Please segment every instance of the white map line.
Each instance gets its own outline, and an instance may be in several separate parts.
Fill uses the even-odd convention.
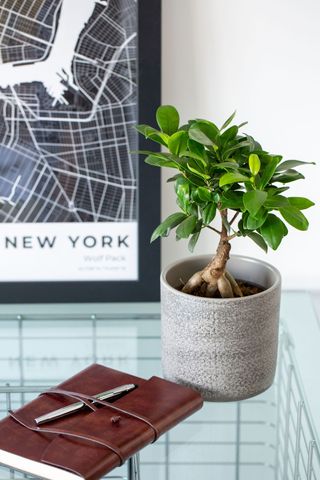
[[[121,45],[118,48],[115,52],[110,63],[111,67],[106,70],[106,74],[95,98],[92,103],[92,108],[90,114],[83,118],[78,118],[76,122],[83,123],[87,123],[91,121],[95,118],[100,100],[107,83],[112,74],[114,69],[118,64],[118,60],[122,52],[128,43],[132,42],[138,34],[134,33]],[[56,87],[50,87],[49,81],[47,84],[47,88],[49,95],[53,97],[53,105],[54,107],[58,101],[64,103],[62,96],[66,89],[61,85],[59,79],[59,86],[57,82]],[[13,85],[23,82],[29,83],[34,81],[33,76],[33,72],[31,71],[26,74],[25,78],[19,78],[17,71],[17,80],[13,80]],[[67,123],[69,119],[62,116],[52,117],[52,121]],[[34,116],[34,120],[43,121],[47,120],[47,117],[34,115],[35,112],[29,111]],[[9,85],[0,77],[0,87],[6,88]],[[43,79],[44,83],[47,77],[47,70],[45,67],[41,67],[41,71],[45,74]],[[29,107],[19,98],[19,103],[25,108]],[[74,88],[79,89],[78,85],[72,84]],[[12,74],[13,70],[8,73]],[[1,65],[0,67],[0,74],[1,72]]]
[[[36,23],[39,25],[47,27],[50,27],[50,24],[47,24],[41,21],[39,21],[35,18],[32,18],[31,20],[30,16],[22,14],[21,12],[13,12],[13,10],[5,7],[6,6],[0,5],[0,11],[4,11],[8,13],[11,15],[13,14],[21,18],[23,18],[30,22],[35,23]],[[37,40],[39,39],[36,36]],[[61,0],[60,5],[62,2]]]
[[[43,169],[47,169],[52,172],[51,173],[52,178],[56,181],[57,187],[58,185],[61,190],[61,194],[66,195],[65,192],[62,186],[59,182],[46,159],[44,159],[40,150],[39,151],[39,161],[43,164],[43,168],[42,171],[43,173]],[[22,116],[23,116],[33,142],[34,146],[38,149],[36,141],[30,125],[27,119],[23,110],[22,108],[21,110]],[[26,208],[28,203],[28,198],[24,206],[20,209],[20,213]],[[15,98],[17,99],[17,95],[14,89],[15,88],[11,88],[12,93]],[[40,174],[36,183],[34,187],[34,189],[41,180],[41,174]],[[34,191],[35,190],[31,189],[29,195],[29,200],[32,195],[33,195]],[[78,217],[78,221],[81,221],[80,217]],[[68,197],[66,196],[66,200]],[[16,103],[19,104],[19,102]],[[41,161],[44,160],[43,162]]]
[[[136,2],[132,0],[96,2],[92,0],[86,0],[87,19],[82,11],[82,28],[77,24],[78,32],[74,37],[73,51],[59,57],[59,67],[55,69],[57,84],[53,88],[45,78],[57,63],[59,44],[63,45],[63,25],[71,24],[66,19],[71,10],[67,4],[76,0],[64,0],[62,4],[56,0],[27,0],[37,6],[35,23],[31,17],[32,30],[28,30],[28,18],[23,0],[16,3],[19,9],[12,12],[15,18],[19,18],[19,10],[23,13],[23,22],[17,23],[19,34],[32,32],[32,36],[41,41],[36,46],[29,42],[24,50],[18,41],[17,49],[7,48],[5,43],[11,34],[12,25],[5,25],[0,33],[5,33],[0,48],[5,64],[0,64],[0,110],[0,169],[0,196],[8,198],[12,204],[6,203],[0,213],[3,221],[45,222],[50,221],[127,221],[137,218],[136,204],[137,172],[136,158],[131,156],[129,152],[137,149],[136,136],[132,130],[136,108]],[[44,61],[39,61],[39,45],[46,45],[48,55]],[[8,191],[8,185],[14,183],[21,168],[21,177],[13,191]],[[59,23],[54,26],[60,3],[61,7]],[[28,65],[23,65],[34,55],[38,60]]]
[[[18,176],[13,185],[10,193],[9,196],[5,197],[4,196],[0,196],[0,202],[3,203],[7,202],[9,205],[14,206],[15,206],[15,202],[12,201],[13,198],[15,194],[17,186],[19,183],[21,179],[21,175],[18,175]]]

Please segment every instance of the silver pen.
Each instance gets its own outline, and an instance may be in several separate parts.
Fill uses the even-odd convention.
[[[38,425],[55,420],[64,416],[77,412],[85,406],[85,403],[80,401],[79,402],[73,403],[65,407],[60,408],[36,418],[35,417],[35,421]],[[137,386],[134,384],[125,384],[104,392],[92,396],[99,400],[107,400],[125,393],[127,393],[134,389]]]

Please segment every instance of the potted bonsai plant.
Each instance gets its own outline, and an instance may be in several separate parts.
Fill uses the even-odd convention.
[[[160,106],[155,114],[159,129],[140,124],[137,129],[144,136],[166,148],[165,152],[140,151],[146,155],[145,162],[153,166],[171,168],[177,172],[169,181],[174,185],[179,211],[170,215],[153,232],[151,242],[175,230],[176,240],[189,239],[188,247],[192,252],[202,231],[209,228],[218,238],[216,252],[211,256],[196,256],[176,263],[163,270],[161,277],[162,332],[162,364],[165,377],[198,388],[206,400],[223,401],[243,399],[261,393],[272,384],[276,367],[281,280],[279,272],[272,266],[264,262],[240,256],[230,256],[231,242],[238,237],[245,237],[267,252],[268,248],[277,249],[288,232],[287,225],[303,231],[308,229],[308,220],[301,211],[315,205],[308,198],[288,196],[287,191],[291,182],[304,178],[295,168],[307,163],[296,160],[283,160],[281,155],[268,154],[253,137],[239,131],[245,124],[233,124],[235,113],[219,128],[211,121],[200,119],[191,120],[180,127],[179,115],[174,106]],[[220,225],[211,224],[218,217]]]

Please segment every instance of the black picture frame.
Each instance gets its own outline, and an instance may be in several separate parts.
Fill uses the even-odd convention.
[[[138,239],[139,243],[138,254],[138,269],[139,273],[137,281],[75,281],[11,282],[0,282],[0,303],[77,303],[100,302],[153,302],[159,300],[160,250],[160,242],[150,245],[150,234],[160,221],[160,171],[145,164],[141,158],[139,163],[138,196]],[[161,0],[137,0],[138,4],[138,123],[153,124],[155,109],[161,104]],[[157,147],[139,136],[139,149],[157,150]]]

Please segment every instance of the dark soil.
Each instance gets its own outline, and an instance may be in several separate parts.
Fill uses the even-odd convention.
[[[238,280],[236,280],[243,294],[243,296],[248,296],[263,292],[265,288],[257,284],[237,279]],[[204,292],[203,294],[202,290],[200,286],[198,289],[194,291],[192,295],[201,297],[205,297]],[[218,289],[212,298],[221,298],[221,296]],[[180,285],[177,289],[178,290],[182,290],[183,286],[184,285]]]

